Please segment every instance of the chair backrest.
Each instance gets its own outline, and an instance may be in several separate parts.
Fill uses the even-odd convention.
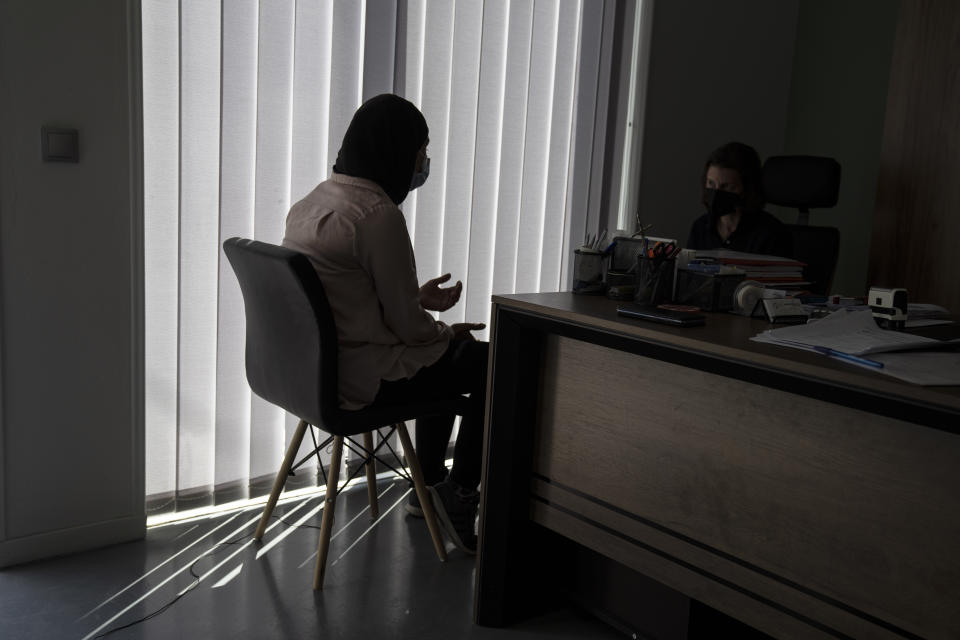
[[[804,278],[811,283],[807,288],[813,293],[829,295],[838,258],[839,248],[839,232],[837,228],[833,227],[801,225],[786,225],[790,231],[793,239],[793,257],[807,265],[804,269]]]
[[[829,294],[837,262],[839,249],[839,230],[833,227],[808,225],[810,208],[827,208],[835,206],[838,202],[841,173],[841,166],[834,158],[814,156],[797,155],[793,156],[774,156],[767,159],[763,167],[763,189],[765,200],[771,204],[795,208],[799,210],[797,224],[787,226],[791,233],[793,242],[793,258],[806,263],[804,278],[811,283],[808,288],[814,293]]]
[[[765,200],[771,204],[799,209],[800,215],[797,224],[807,224],[807,215],[811,208],[827,208],[835,206],[838,200],[841,171],[841,165],[833,158],[813,156],[774,156],[767,159],[763,167],[763,189]]]
[[[246,322],[246,374],[249,385],[257,395],[318,427],[335,424],[339,418],[337,363],[337,334],[331,309],[319,278],[306,256],[283,247],[241,238],[230,238],[223,243],[224,251],[238,279],[243,297]]]

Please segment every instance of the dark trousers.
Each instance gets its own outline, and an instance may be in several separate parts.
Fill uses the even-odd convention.
[[[480,483],[483,430],[488,354],[488,343],[462,339],[453,339],[442,357],[435,364],[422,368],[413,378],[382,382],[374,404],[387,404],[424,401],[457,393],[469,394],[468,409],[462,417],[454,450],[453,467],[450,474],[453,481],[466,489],[476,489]],[[444,462],[455,418],[453,414],[421,417],[417,419],[415,443],[418,458],[422,467],[425,483],[431,485],[443,480],[447,474]]]

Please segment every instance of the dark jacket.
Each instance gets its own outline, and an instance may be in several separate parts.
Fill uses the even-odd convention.
[[[693,222],[685,248],[698,250],[719,249],[727,249],[736,251],[784,257],[792,257],[793,249],[792,237],[786,226],[779,220],[768,212],[761,211],[743,214],[735,230],[726,241],[722,240],[708,214],[703,214]]]

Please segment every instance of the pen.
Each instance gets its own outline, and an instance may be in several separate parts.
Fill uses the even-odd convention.
[[[595,248],[599,249],[602,243],[605,239],[607,234],[607,230],[605,228],[597,239],[596,238],[595,244]]]
[[[835,350],[827,347],[814,346],[814,350],[821,354],[836,358],[846,360],[858,364],[880,369],[884,367],[884,363]]]
[[[630,238],[640,235],[642,239],[645,237],[645,233],[653,227],[652,223],[644,226],[640,222],[639,213],[637,218],[638,224],[638,230],[633,233]]]

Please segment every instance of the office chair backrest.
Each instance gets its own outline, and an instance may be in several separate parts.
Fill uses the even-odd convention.
[[[809,209],[814,208],[827,208],[835,206],[838,200],[841,172],[841,165],[833,158],[810,156],[774,156],[767,159],[763,167],[763,191],[767,202],[776,205],[799,209],[798,224],[807,224]]]
[[[241,238],[231,238],[224,242],[224,251],[238,279],[243,296],[246,321],[246,372],[249,385],[257,395],[318,427],[335,424],[339,418],[337,364],[337,336],[332,312],[320,280],[306,256],[283,247]]]
[[[767,159],[763,167],[763,190],[767,203],[799,209],[797,224],[787,225],[793,240],[793,258],[806,263],[804,278],[811,283],[808,287],[814,293],[829,294],[838,258],[839,246],[839,231],[835,227],[821,226],[808,226],[810,208],[827,208],[835,206],[838,200],[841,174],[841,165],[833,158],[813,156],[774,156]]]

